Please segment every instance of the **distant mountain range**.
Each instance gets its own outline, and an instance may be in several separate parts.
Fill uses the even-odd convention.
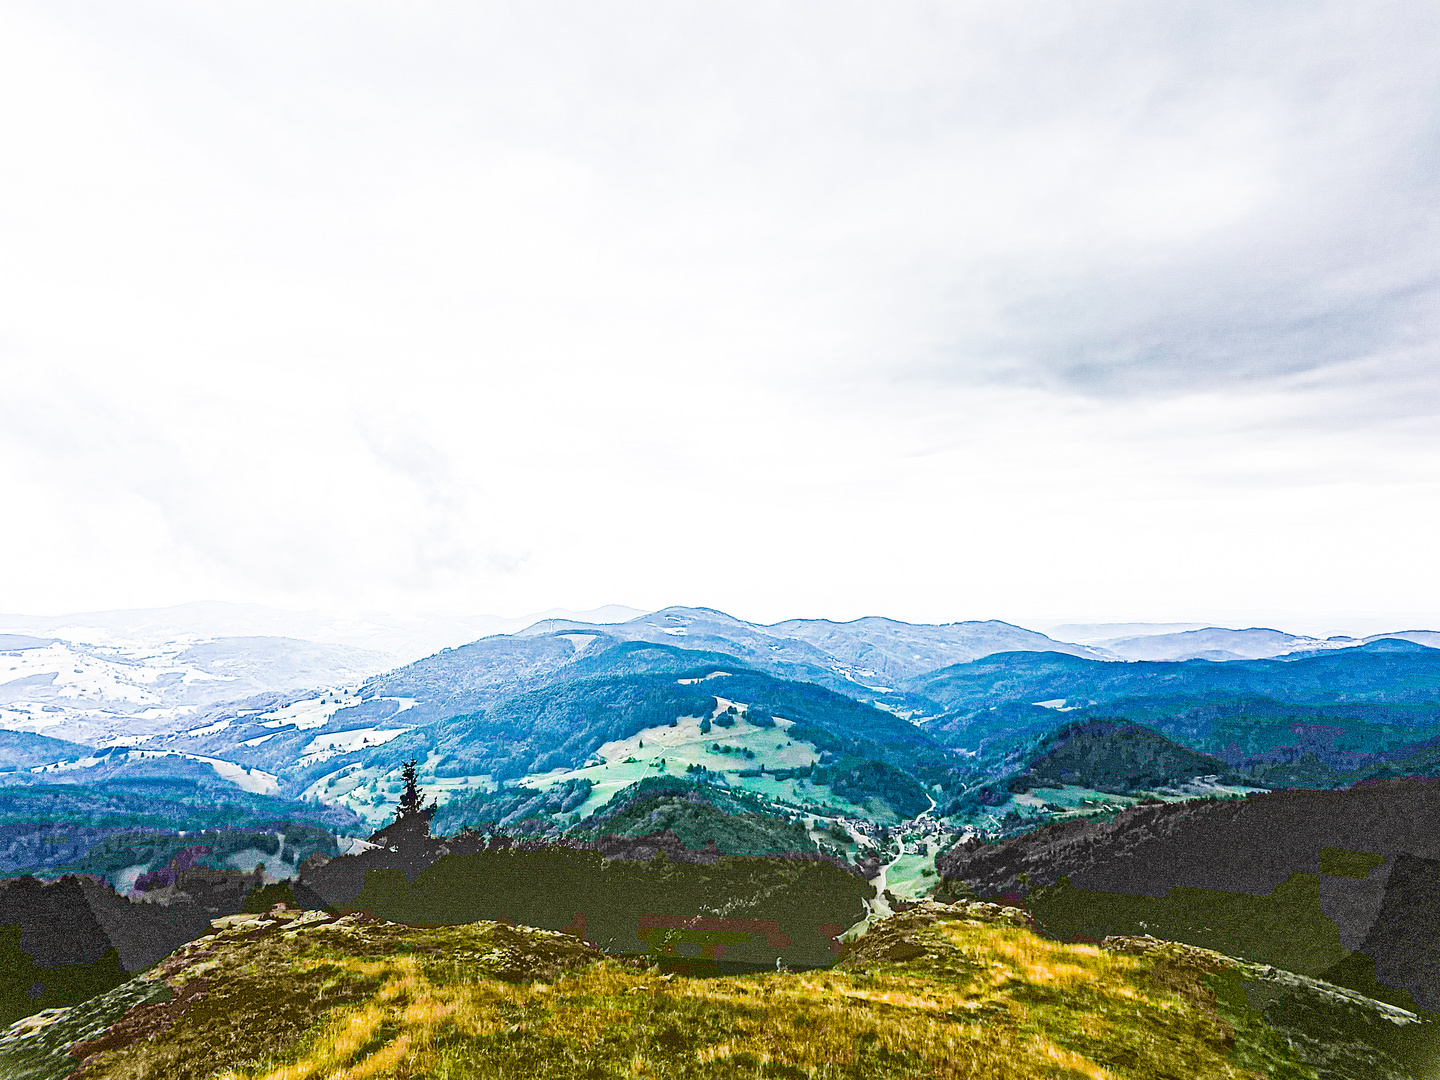
[[[251,605],[199,603],[176,607],[45,616],[0,615],[0,729],[27,731],[94,745],[107,745],[194,727],[188,721],[213,705],[246,703],[252,698],[354,687],[370,677],[453,645],[520,629],[542,618],[576,613],[548,612],[527,618],[358,616],[338,618]],[[614,606],[583,614],[593,620],[632,618],[638,611]]]
[[[1223,759],[1229,765],[1269,763],[1276,771],[1257,778],[1284,786],[1302,778],[1284,773],[1305,759],[1314,762],[1310,781],[1326,787],[1341,774],[1404,759],[1440,737],[1440,651],[1408,640],[1385,638],[1347,649],[1298,654],[1288,658],[1217,663],[1200,660],[1111,663],[1055,654],[1008,653],[946,668],[912,681],[906,689],[943,712],[924,726],[940,743],[994,757],[1004,757],[1012,748],[1067,721],[1088,718],[1126,719],[1152,727],[1180,743]]]
[[[1320,784],[1440,762],[1440,674],[1440,633],[1417,631],[1374,639],[1315,639],[1273,631],[1138,625],[1084,627],[1086,642],[1068,642],[999,621],[920,625],[879,618],[751,623],[708,608],[669,608],[619,621],[553,616],[395,666],[351,645],[262,636],[224,636],[143,644],[139,638],[212,625],[215,610],[202,608],[32,621],[0,636],[0,726],[61,737],[62,743],[30,745],[12,763],[14,782],[85,783],[165,776],[344,806],[374,826],[389,818],[400,762],[417,758],[427,794],[443,802],[508,782],[592,784],[584,814],[647,775],[705,775],[803,805],[915,807],[1013,774],[1040,739],[1068,724],[1101,719],[1139,725],[1257,785]],[[865,761],[901,770],[922,786],[903,796],[853,787],[851,800],[833,785]],[[248,629],[281,627],[310,617],[243,608],[236,617]],[[91,638],[113,635],[107,644],[59,638],[88,623]],[[1116,662],[1119,654],[1164,656]]]
[[[857,687],[875,694],[891,693],[897,685],[927,671],[1001,652],[1020,651],[1052,652],[1097,658],[1104,655],[1086,647],[1067,643],[1007,623],[995,621],[918,625],[875,617],[840,623],[823,620],[791,620],[771,625],[753,624],[707,608],[669,608],[622,623],[607,626],[560,620],[541,621],[521,633],[526,637],[564,632],[602,634],[621,640],[644,641],[726,653],[778,674],[811,673],[827,684],[852,692]]]
[[[199,711],[216,704],[243,701],[258,695],[357,682],[391,666],[387,657],[348,646],[277,637],[231,637],[200,640],[177,639],[161,644],[93,644],[11,633],[0,635],[0,727],[96,745],[173,732]]]
[[[797,619],[764,626],[704,608],[670,608],[648,614],[615,605],[587,613],[549,612],[523,618],[363,615],[336,617],[249,605],[199,603],[168,608],[42,616],[0,615],[0,729],[23,730],[96,746],[177,732],[218,705],[270,704],[275,694],[354,689],[372,677],[394,670],[393,683],[433,676],[458,687],[488,679],[508,692],[528,679],[522,639],[549,639],[561,634],[581,648],[588,639],[661,643],[733,656],[778,677],[815,682],[851,696],[882,703],[904,715],[924,714],[929,704],[910,693],[914,679],[945,667],[1007,652],[1050,652],[1096,660],[1230,660],[1270,658],[1357,647],[1386,636],[1440,648],[1440,632],[1419,630],[1362,638],[1314,638],[1268,629],[1231,630],[1194,624],[1069,624],[1047,635],[999,621],[920,625],[872,616],[847,622]],[[417,697],[426,710],[462,704]],[[464,704],[483,707],[485,694],[477,693]]]
[[[1236,630],[1213,627],[1203,627],[1175,632],[1129,634],[1103,638],[1089,642],[1096,653],[1123,660],[1179,661],[1197,659],[1223,661],[1270,658],[1329,650],[1352,648],[1386,639],[1407,640],[1433,648],[1440,648],[1440,633],[1433,631],[1402,631],[1357,638],[1340,636],[1321,639],[1290,634],[1275,630],[1259,628]]]
[[[77,613],[54,616],[0,615],[0,632],[59,637],[67,641],[124,647],[236,637],[280,637],[347,646],[386,655],[393,665],[406,663],[445,648],[495,634],[512,633],[545,618],[578,618],[600,623],[623,621],[644,613],[618,604],[583,612],[558,609],[520,617],[485,615],[401,615],[373,612],[339,614],[297,611],[254,604],[198,602],[168,607]]]

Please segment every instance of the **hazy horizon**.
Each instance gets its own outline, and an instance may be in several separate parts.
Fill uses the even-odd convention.
[[[295,622],[289,634],[277,631],[277,636],[314,637],[336,637],[337,629],[348,624],[355,632],[389,622],[395,627],[431,624],[474,625],[485,633],[513,633],[546,619],[557,618],[596,623],[617,623],[677,606],[723,610],[707,604],[672,604],[646,610],[623,604],[609,604],[586,610],[558,607],[516,614],[464,611],[400,611],[297,608],[272,605],[209,600],[146,608],[44,613],[0,612],[0,633],[42,627],[56,633],[65,628],[93,628],[122,621],[120,617],[151,619],[157,628],[166,625],[164,616],[172,616],[171,626],[187,625],[202,636],[231,628],[239,635],[258,620],[311,620],[309,629]],[[1134,635],[1185,632],[1198,629],[1267,630],[1314,638],[1349,637],[1440,628],[1440,619],[1428,624],[1422,617],[1401,614],[1392,616],[1340,616],[1324,619],[1296,615],[1248,620],[1244,618],[1175,620],[1020,618],[993,616],[936,620],[927,625],[1000,621],[1065,641],[1081,642]],[[847,623],[867,618],[885,618],[901,622],[924,623],[877,611],[841,619],[821,614],[793,613],[776,618],[757,618],[726,610],[726,615],[763,626],[808,619]]]

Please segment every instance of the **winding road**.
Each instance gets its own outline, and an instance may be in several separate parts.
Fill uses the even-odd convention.
[[[875,878],[871,879],[876,888],[875,899],[866,901],[867,911],[865,916],[841,935],[842,940],[852,940],[864,934],[873,922],[888,917],[894,913],[885,895],[888,885],[887,879],[888,871],[903,856],[903,841],[900,852],[888,862],[883,864]],[[930,803],[929,808],[905,822],[901,826],[917,824],[930,815],[936,808],[936,801],[927,792],[926,796]],[[866,842],[862,835],[851,829],[851,835],[858,846]]]

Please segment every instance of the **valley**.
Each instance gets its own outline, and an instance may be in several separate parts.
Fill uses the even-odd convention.
[[[26,783],[83,782],[162,774],[346,809],[373,831],[389,819],[403,760],[417,759],[421,792],[438,805],[514,788],[539,793],[584,781],[585,799],[545,826],[552,835],[584,820],[624,789],[648,777],[671,776],[715,782],[809,815],[817,830],[883,828],[911,820],[928,801],[937,800],[935,849],[969,833],[1003,836],[1051,821],[1110,816],[1144,799],[1172,802],[1266,791],[1287,768],[1325,772],[1346,763],[1365,776],[1420,755],[1440,723],[1431,649],[1404,638],[1331,642],[1322,651],[1297,638],[1297,659],[1233,662],[1204,660],[1116,663],[1097,645],[1072,646],[997,622],[921,628],[879,619],[847,624],[795,621],[762,628],[704,609],[671,609],[614,625],[555,620],[444,652],[362,682],[191,709],[191,724],[170,732],[132,733],[99,749],[56,743],[66,757],[39,757],[13,779]],[[1116,734],[1102,736],[1086,762],[1073,738],[1062,762],[1044,740],[1097,714],[1126,717],[1145,747],[1123,749]],[[1383,698],[1347,690],[1344,702],[1300,688],[1354,680],[1352,672],[1387,685]],[[1231,647],[1274,651],[1275,633],[1228,632]],[[850,779],[866,759],[899,768],[906,780]],[[44,667],[49,653],[11,635],[18,667]],[[1422,696],[1398,699],[1390,674],[1396,663],[1417,668],[1408,678]],[[516,758],[528,715],[541,723],[529,759]],[[1333,724],[1278,722],[1277,704],[1292,717],[1324,710]],[[1327,755],[1308,732],[1336,730],[1344,751]],[[874,843],[857,841],[858,831],[833,844],[853,859]],[[917,888],[923,868],[900,866],[897,879]],[[1267,693],[1245,721],[1244,694]],[[1114,762],[1139,755],[1128,775],[1114,774]],[[1215,718],[1200,726],[1186,718],[1198,709]],[[1290,688],[1277,697],[1271,685],[1279,675]]]
[[[311,686],[237,675],[234,642],[130,656],[131,681],[73,693],[74,681],[41,678],[63,658],[76,679],[123,655],[94,645],[88,670],[73,645],[9,640],[25,716],[50,708],[69,740],[19,729],[0,737],[0,865],[20,913],[66,881],[91,882],[51,899],[98,926],[83,971],[32,998],[7,990],[10,1015],[76,1006],[220,921],[276,895],[310,908],[410,924],[478,925],[494,919],[575,935],[611,956],[691,963],[733,979],[747,966],[830,969],[838,949],[865,949],[921,904],[996,901],[1021,906],[1054,941],[1082,942],[1159,930],[1179,942],[1343,985],[1431,1024],[1430,952],[1413,911],[1437,888],[1421,823],[1383,842],[1330,825],[1288,847],[1251,828],[1241,846],[1273,871],[1261,882],[1204,871],[1193,839],[1178,865],[1162,838],[1206,820],[1218,839],[1286,793],[1323,792],[1369,806],[1399,776],[1440,774],[1440,655],[1421,634],[1317,643],[1251,630],[1127,637],[1129,652],[1157,655],[1224,647],[1231,658],[1119,659],[1118,638],[1069,643],[997,622],[918,627],[881,619],[752,625],[708,609],[673,608],[614,624],[554,619],[366,674],[346,652]],[[1312,866],[1320,851],[1375,851],[1381,869],[1351,879]],[[45,921],[30,925],[16,963],[41,963],[35,986],[48,986]],[[1309,942],[1334,941],[1310,952],[1288,946],[1286,925],[1305,926]],[[229,700],[211,685],[225,677],[247,695]],[[210,666],[167,681],[180,661]]]

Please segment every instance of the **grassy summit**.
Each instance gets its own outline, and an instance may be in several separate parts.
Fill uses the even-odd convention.
[[[1056,943],[1036,935],[1016,910],[978,904],[926,907],[883,921],[831,970],[697,978],[670,975],[650,960],[605,957],[565,934],[490,923],[427,929],[315,912],[232,917],[137,980],[74,1009],[28,1018],[0,1039],[0,1075],[21,1080],[76,1078],[275,1080],[383,1077],[784,1077],[788,1078],[987,1077],[1397,1077],[1426,1075],[1400,1063],[1423,1026],[1405,1013],[1197,949],[1132,938],[1107,948]],[[1411,1040],[1390,1054],[1356,1035],[1375,1029],[1377,1040]],[[1329,1033],[1320,1051],[1313,1044],[1315,1031]]]

